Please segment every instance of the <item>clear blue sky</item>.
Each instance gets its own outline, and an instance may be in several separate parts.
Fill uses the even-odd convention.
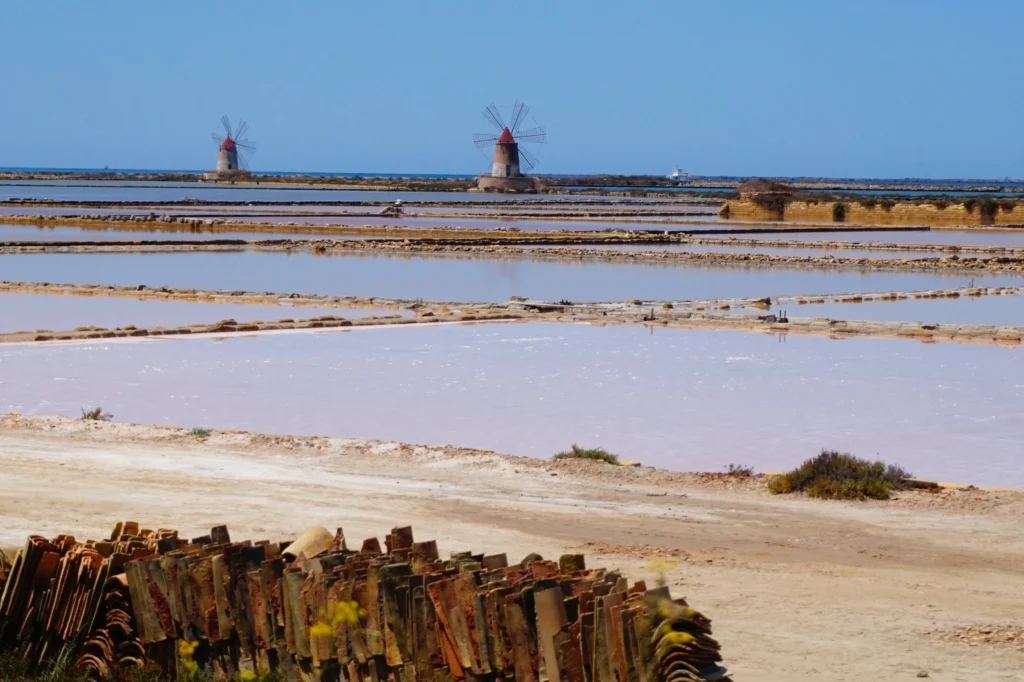
[[[487,164],[471,142],[471,133],[487,130],[479,110],[492,101],[504,106],[522,98],[549,132],[549,144],[539,149],[539,172],[668,173],[674,165],[697,174],[1024,178],[1024,58],[1020,48],[1024,3],[1019,0],[854,0],[554,1],[349,1],[343,0],[200,2],[5,0],[0,15],[2,98],[0,105],[0,166],[200,169],[213,166],[216,149],[209,136],[222,114],[246,117],[258,147],[253,170],[475,173]]]

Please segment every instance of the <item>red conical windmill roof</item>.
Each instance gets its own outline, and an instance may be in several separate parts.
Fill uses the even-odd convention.
[[[225,137],[224,141],[220,145],[221,149],[229,150],[233,150],[236,148],[236,144],[234,140],[230,137]]]
[[[503,144],[507,144],[516,142],[514,138],[508,127],[505,127],[498,139],[498,143]]]

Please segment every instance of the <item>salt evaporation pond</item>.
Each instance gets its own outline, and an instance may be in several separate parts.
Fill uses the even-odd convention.
[[[838,249],[787,247],[763,247],[687,244],[596,244],[592,245],[568,245],[566,249],[579,248],[614,251],[636,251],[640,252],[655,251],[736,254],[758,254],[776,256],[812,257],[861,258],[879,259],[902,258],[918,259],[927,258],[942,258],[946,254],[923,251],[901,251],[858,249]],[[529,248],[552,248],[549,244]]]
[[[575,198],[569,195],[515,194],[491,194],[472,192],[435,192],[339,189],[322,186],[302,186],[237,184],[229,187],[207,183],[152,183],[109,181],[20,181],[0,182],[0,199],[17,198],[94,201],[176,201],[184,199],[200,199],[208,201],[467,201],[473,202],[531,200],[557,201]]]
[[[309,253],[262,252],[183,252],[175,253],[61,253],[0,255],[1,280],[90,284],[311,293],[452,301],[499,302],[517,294],[543,300],[599,301],[693,299],[931,289],[965,286],[973,281],[981,287],[1024,283],[1024,277],[867,270],[729,266],[651,263],[606,263],[593,261],[540,259],[403,255],[395,254],[326,256]]]
[[[115,241],[192,240],[201,241],[231,239],[264,240],[273,239],[331,239],[356,240],[372,238],[360,235],[338,234],[312,234],[292,232],[274,232],[235,230],[227,231],[194,231],[187,229],[173,230],[167,229],[142,230],[71,227],[61,226],[57,227],[20,225],[0,225],[0,242],[9,241]]]
[[[285,434],[356,437],[485,448],[545,458],[573,443],[604,447],[626,458],[669,469],[720,471],[731,462],[769,471],[791,468],[825,447],[898,462],[920,477],[985,485],[1024,486],[1024,374],[1009,370],[1020,366],[1022,349],[868,338],[844,340],[790,335],[784,341],[765,334],[543,323],[517,324],[498,323],[196,339],[161,339],[52,346],[0,345],[0,411],[77,416],[83,406],[101,405],[119,421],[248,430]]]
[[[464,214],[454,217],[412,217],[348,216],[340,214],[358,212],[354,210],[331,211],[340,215],[319,216],[257,213],[253,211],[223,212],[170,210],[160,210],[159,214],[216,219],[241,223],[252,222],[259,223],[322,226],[338,225],[351,227],[372,226],[423,228],[447,228],[458,227],[477,230],[496,230],[500,228],[514,228],[523,232],[538,231],[628,231],[633,230],[665,232],[687,232],[688,224],[672,223],[584,220],[510,219],[489,217],[485,214]],[[0,207],[0,221],[5,216],[29,215],[68,216],[76,218],[82,215],[149,215],[155,211],[144,209],[9,208]]]
[[[782,304],[778,307],[785,309],[789,317],[822,317],[840,320],[897,321],[949,324],[968,324],[1024,327],[1024,295],[999,295],[975,297],[962,296],[954,299],[914,299],[895,301],[868,301],[860,303]],[[735,312],[748,312],[763,315],[763,311],[739,309]]]
[[[43,330],[66,331],[79,327],[92,326],[112,328],[133,325],[139,328],[158,326],[167,327],[195,324],[207,324],[230,318],[239,322],[276,321],[284,318],[304,319],[327,315],[354,318],[408,314],[397,310],[277,305],[254,305],[212,302],[193,302],[155,299],[143,300],[121,297],[85,296],[20,293],[0,293],[0,333]]]
[[[476,230],[495,230],[499,228],[514,228],[523,232],[538,231],[628,231],[687,232],[689,225],[682,223],[669,223],[596,220],[564,220],[493,218],[480,214],[466,214],[455,217],[386,217],[370,216],[362,217],[285,215],[257,216],[223,214],[218,217],[235,222],[293,223],[309,225],[386,226],[418,228],[444,228],[457,227]]]
[[[1024,247],[1024,229],[1014,231],[1006,230],[977,230],[965,229],[958,230],[841,232],[800,232],[778,231],[762,233],[748,233],[736,235],[737,239],[747,239],[841,241],[858,242],[867,248],[870,242],[904,244],[930,244],[939,245]]]

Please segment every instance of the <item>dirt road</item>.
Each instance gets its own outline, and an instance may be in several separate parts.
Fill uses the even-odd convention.
[[[590,564],[620,567],[630,576],[654,579],[662,569],[673,590],[711,617],[727,663],[739,681],[916,679],[922,669],[934,680],[1024,680],[1024,505],[1024,494],[974,491],[927,496],[919,492],[890,503],[831,503],[771,496],[755,483],[707,481],[696,476],[579,462],[557,464],[478,451],[331,439],[274,437],[219,432],[204,440],[167,427],[139,427],[64,419],[0,417],[0,546],[20,545],[28,533],[71,532],[82,538],[106,535],[115,521],[127,518],[197,536],[218,523],[226,523],[235,539],[285,538],[311,525],[342,526],[351,539],[385,534],[393,525],[412,524],[419,539],[436,538],[443,552],[465,549],[507,553],[513,561],[534,550],[551,558],[568,550],[584,550]],[[956,638],[959,628],[980,626],[969,643]]]

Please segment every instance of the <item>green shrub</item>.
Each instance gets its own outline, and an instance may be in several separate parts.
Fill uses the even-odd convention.
[[[833,205],[832,209],[833,219],[834,222],[844,222],[846,214],[846,206],[843,202],[838,202]]]
[[[0,679],[4,682],[88,682],[86,676],[73,668],[74,656],[76,648],[74,642],[68,642],[60,650],[55,657],[44,662],[36,673],[32,671],[23,654],[11,651],[0,656]]]
[[[866,197],[858,200],[858,203],[863,207],[867,209],[872,209],[877,206],[878,202],[877,198],[871,197]]]
[[[751,197],[753,203],[766,210],[774,212],[782,216],[786,206],[790,200],[789,196],[781,194],[758,194]]]
[[[879,206],[884,210],[888,212],[895,206],[895,201],[887,198],[879,199]]]
[[[196,427],[190,430],[187,435],[197,438],[203,439],[207,438],[211,435],[211,431],[209,429]]]
[[[939,210],[945,210],[949,205],[949,201],[942,199],[938,199],[931,202],[933,206]]]
[[[0,656],[0,680],[19,682],[27,679],[28,672],[26,663],[23,657],[14,652],[8,652]]]
[[[968,214],[972,214],[977,203],[977,200],[973,198],[968,198],[963,201],[963,205]]]
[[[113,415],[108,413],[103,412],[101,406],[93,409],[87,410],[85,408],[81,408],[82,413],[81,420],[100,421],[110,421],[113,419]]]
[[[618,456],[608,452],[603,448],[582,448],[575,444],[573,444],[570,451],[566,451],[558,453],[554,456],[554,460],[573,459],[588,459],[600,461],[612,464],[618,464],[619,460]]]
[[[897,465],[887,465],[880,461],[873,462],[835,451],[823,450],[817,457],[807,460],[799,467],[789,472],[773,477],[768,484],[769,490],[776,494],[803,492],[809,496],[825,499],[888,499],[893,491],[906,488],[910,474]]]
[[[993,223],[999,208],[999,203],[991,197],[983,197],[978,200],[979,213],[983,223]]]
[[[1000,207],[1004,213],[1012,213],[1015,207],[1015,202],[1007,199],[1003,199],[998,202]]]
[[[728,476],[739,478],[751,478],[754,474],[754,469],[752,466],[736,464],[728,464],[726,472]]]

